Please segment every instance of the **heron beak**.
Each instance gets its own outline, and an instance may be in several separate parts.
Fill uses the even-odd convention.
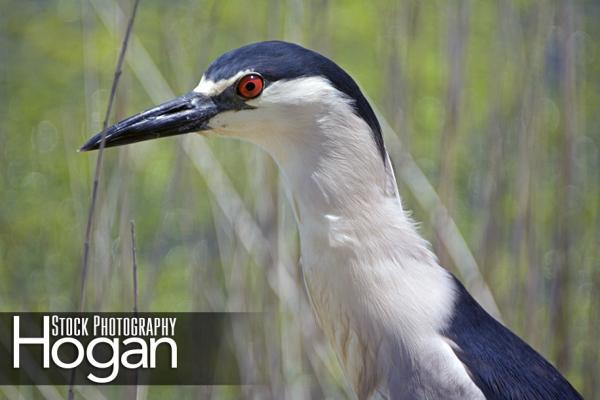
[[[81,147],[79,151],[88,151],[98,149],[101,143],[103,133],[105,133],[105,147],[118,146],[153,139],[209,129],[208,124],[209,120],[219,113],[219,108],[210,97],[195,92],[191,92],[121,121],[92,137]]]

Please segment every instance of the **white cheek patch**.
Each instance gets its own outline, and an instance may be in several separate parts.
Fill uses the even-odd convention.
[[[327,103],[333,106],[341,104],[347,105],[351,104],[351,100],[344,94],[335,88],[327,78],[315,76],[284,79],[276,81],[267,86],[261,95],[247,103],[251,105],[258,105],[270,103],[275,104],[294,105],[298,106],[314,104],[322,104]]]
[[[216,82],[208,79],[203,75],[200,82],[197,87],[192,90],[195,92],[200,93],[210,97],[217,95],[221,93],[230,86],[242,77],[248,74],[254,72],[250,69],[242,71],[227,79],[223,79]]]

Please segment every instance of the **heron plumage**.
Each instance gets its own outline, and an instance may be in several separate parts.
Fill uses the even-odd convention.
[[[303,273],[308,294],[318,321],[336,352],[345,373],[359,399],[382,395],[390,399],[501,400],[581,399],[580,395],[555,369],[530,347],[484,311],[457,280],[441,266],[401,205],[392,167],[384,146],[380,126],[371,107],[352,78],[332,61],[312,51],[290,43],[273,41],[252,44],[227,52],[212,63],[193,92],[119,123],[107,131],[106,146],[195,131],[208,132],[249,141],[265,149],[275,160],[281,171],[298,225]],[[250,97],[241,96],[237,85],[249,73],[260,85],[260,94]],[[83,146],[83,150],[97,149],[101,135],[96,135]]]
[[[474,381],[489,400],[537,400],[550,399],[573,400],[582,398],[564,377],[549,363],[527,344],[499,322],[489,315],[472,297],[458,280],[454,277],[454,284],[457,295],[452,318],[449,325],[442,333],[456,344],[456,355],[467,368]]]

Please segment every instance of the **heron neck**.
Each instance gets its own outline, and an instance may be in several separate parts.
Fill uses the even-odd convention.
[[[452,296],[446,271],[439,267],[425,240],[420,237],[411,220],[402,209],[390,161],[382,159],[368,130],[317,131],[316,135],[283,135],[278,138],[286,143],[269,142],[268,147],[281,169],[290,201],[295,211],[299,229],[303,275],[308,295],[319,323],[341,360],[346,375],[359,393],[370,394],[386,377],[391,365],[408,370],[403,360],[391,355],[399,349],[411,349],[419,338],[433,336],[436,328],[445,324]],[[365,348],[355,343],[368,343]]]
[[[320,140],[297,143],[292,147],[296,150],[281,157],[275,156],[284,177],[288,196],[293,207],[300,231],[323,231],[330,225],[332,220],[341,220],[354,223],[358,226],[367,226],[377,223],[396,223],[395,216],[402,218],[404,214],[401,205],[391,164],[388,158],[382,159],[368,130],[361,132],[326,132],[319,135]],[[390,212],[390,207],[394,211],[383,219],[378,217],[384,209]]]

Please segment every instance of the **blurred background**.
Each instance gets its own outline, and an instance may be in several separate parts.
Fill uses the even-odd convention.
[[[588,399],[600,399],[600,119],[600,4],[596,1],[359,1],[297,0],[243,1],[141,0],[116,97],[112,122],[193,89],[209,62],[223,52],[255,40],[284,39],[315,49],[336,61],[355,78],[378,111],[404,202],[446,267],[458,275],[487,308],[556,365]],[[189,135],[106,150],[102,171],[85,292],[85,311],[130,311],[133,303],[130,220],[136,224],[140,311],[269,311],[278,317],[265,333],[271,342],[271,384],[264,387],[140,387],[140,399],[190,398],[351,398],[334,356],[315,325],[299,276],[297,233],[274,163],[257,148],[235,141]],[[132,0],[62,1],[0,0],[0,311],[72,311],[78,309],[83,239],[97,153],[76,153],[83,141],[101,129],[119,48],[133,4]],[[67,387],[0,387],[0,398],[64,398]],[[127,398],[131,387],[76,387],[77,399]]]

